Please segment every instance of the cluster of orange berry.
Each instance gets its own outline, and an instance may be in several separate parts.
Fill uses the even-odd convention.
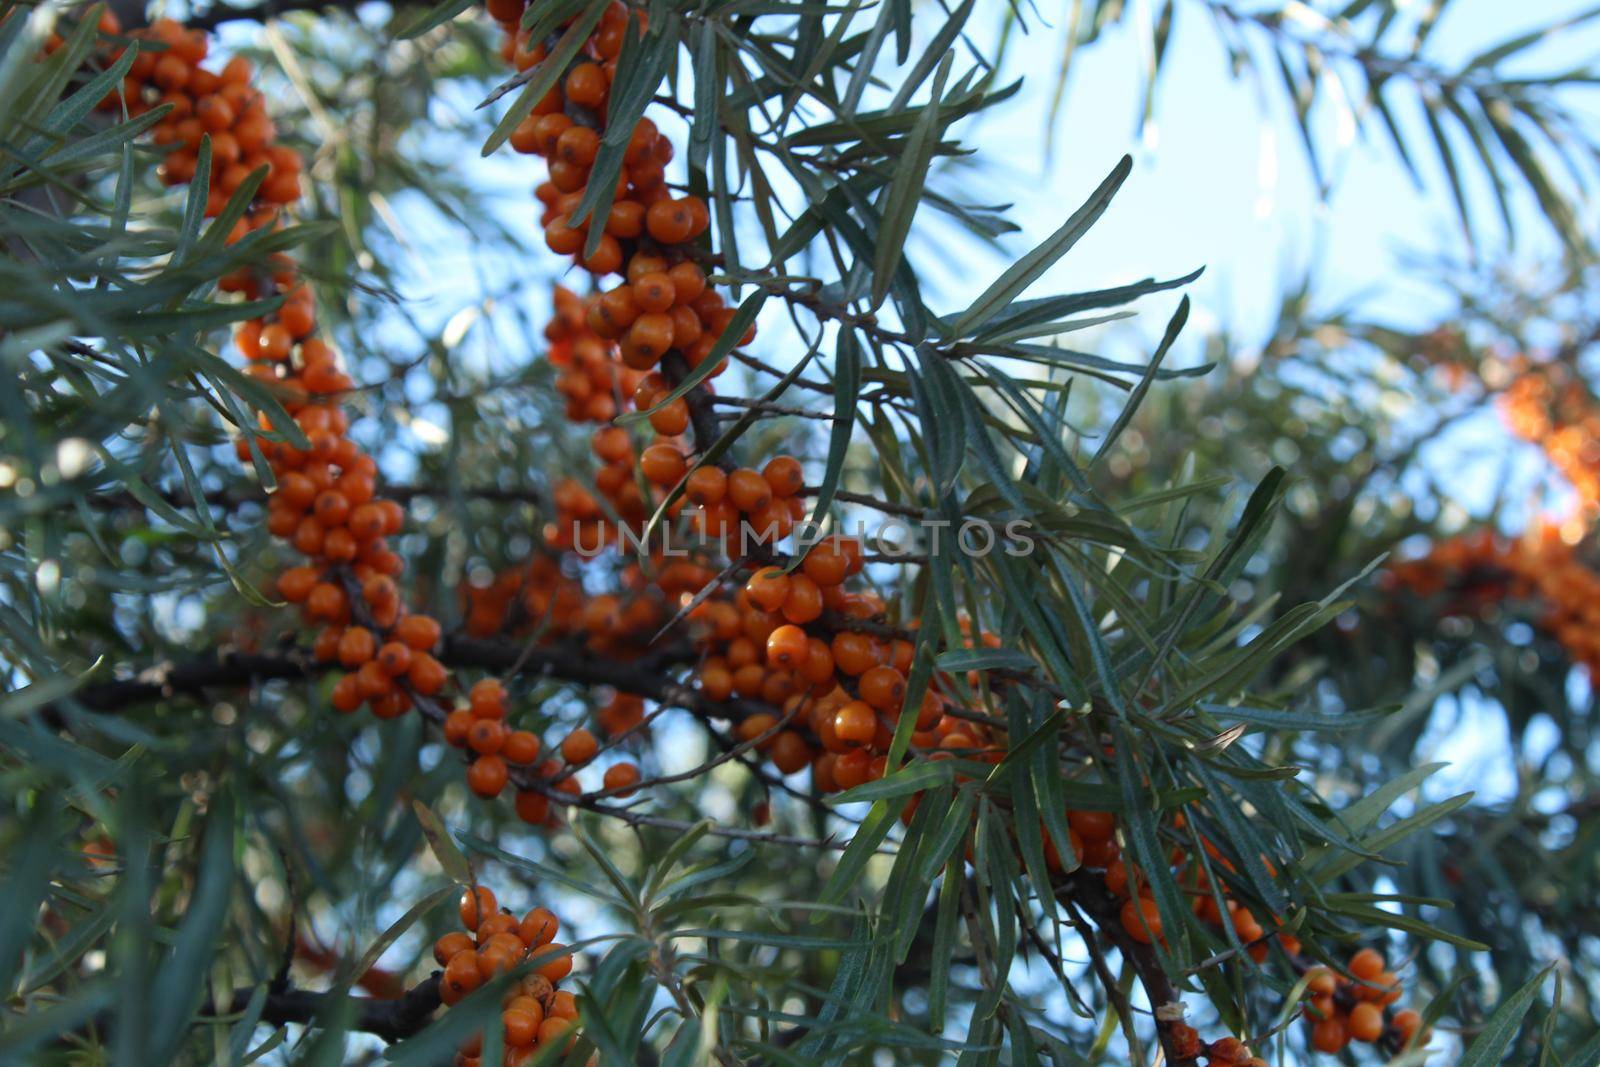
[[[621,364],[616,345],[595,334],[586,321],[587,307],[582,297],[564,286],[554,287],[554,316],[543,330],[549,345],[547,357],[552,366],[558,368],[554,387],[566,398],[566,417],[573,422],[609,423],[627,409],[643,373]]]
[[[439,938],[433,946],[434,957],[443,969],[439,987],[442,1003],[452,1006],[495,977],[530,963],[532,969],[506,991],[502,999],[503,1067],[521,1067],[550,1045],[570,1047],[577,1037],[578,1013],[573,994],[556,988],[573,968],[573,956],[554,940],[560,930],[556,915],[538,906],[519,919],[508,911],[499,909],[493,891],[481,885],[463,892],[458,913],[465,932],[455,930]],[[471,1036],[455,1056],[452,1067],[482,1067],[483,1034]]]
[[[1253,1055],[1248,1045],[1236,1037],[1225,1037],[1209,1043],[1203,1043],[1197,1030],[1183,1022],[1176,1022],[1169,1028],[1176,1055],[1187,1058],[1206,1057],[1206,1067],[1267,1067],[1265,1060]]]
[[[278,224],[283,207],[299,199],[302,162],[295,150],[275,143],[276,131],[260,92],[252,86],[253,70],[248,60],[236,56],[215,72],[201,66],[209,51],[206,33],[189,29],[166,17],[127,35],[141,44],[119,91],[112,92],[98,105],[103,111],[125,107],[132,117],[162,106],[171,108],[152,130],[153,142],[171,148],[161,166],[161,179],[168,185],[188,184],[195,176],[202,142],[209,136],[211,146],[211,180],[205,216],[218,217],[230,198],[259,167],[267,170],[247,214],[236,223],[228,236],[230,243],[250,232]],[[115,16],[108,11],[100,17],[100,30],[108,35],[120,32]],[[109,57],[118,59],[122,49],[115,48]]]
[[[1542,523],[1518,538],[1505,538],[1486,528],[1437,543],[1423,556],[1390,564],[1381,579],[1381,589],[1405,589],[1424,597],[1450,596],[1441,611],[1448,615],[1477,616],[1507,600],[1527,600],[1538,606],[1535,622],[1561,644],[1575,661],[1600,677],[1600,575],[1582,561],[1556,524]]]
[[[1356,952],[1348,962],[1345,976],[1324,967],[1316,967],[1307,972],[1311,1004],[1305,1009],[1312,1047],[1324,1053],[1339,1053],[1352,1041],[1372,1043],[1387,1039],[1401,1046],[1409,1044],[1422,1028],[1421,1015],[1413,1009],[1389,1011],[1401,996],[1399,981],[1387,968],[1383,955],[1370,947]],[[1425,1044],[1428,1035],[1424,1031],[1420,1039]]]
[[[1509,427],[1516,435],[1541,446],[1549,460],[1572,484],[1585,518],[1592,519],[1600,512],[1600,409],[1583,381],[1567,364],[1556,362],[1534,363],[1519,357],[1511,368],[1518,374],[1499,399],[1500,412]]]
[[[505,723],[507,693],[497,679],[487,678],[472,685],[466,706],[454,709],[445,717],[443,729],[446,742],[471,754],[466,781],[474,793],[486,799],[497,797],[511,781],[513,767],[525,767],[548,788],[576,798],[584,792],[575,774],[599,755],[600,743],[590,731],[581,727],[568,734],[557,748],[561,758],[537,762],[544,746],[532,731],[513,729]],[[553,820],[549,794],[545,789],[519,788],[515,805],[518,816],[532,825],[551,825]],[[628,796],[641,777],[637,765],[621,761],[606,768],[603,790],[618,796]],[[642,702],[635,720],[620,699],[613,700],[610,721],[620,734],[642,719]]]
[[[316,659],[346,668],[332,688],[331,703],[341,712],[354,712],[365,703],[379,719],[394,718],[445,689],[449,672],[435,656],[442,629],[431,616],[407,613],[396,580],[405,566],[387,542],[405,526],[404,508],[376,494],[377,463],[347,436],[349,422],[340,400],[353,384],[331,346],[317,337],[316,300],[291,258],[275,254],[262,269],[243,269],[222,279],[220,288],[252,300],[283,297],[276,312],[242,323],[234,337],[251,376],[273,386],[308,447],[297,447],[263,415],[254,438],[235,442],[240,461],[248,461],[255,446],[266,459],[278,484],[267,500],[267,528],[308,559],[278,575],[277,590],[286,601],[299,605],[307,623],[321,627],[312,646]],[[169,148],[161,169],[163,180],[174,186],[194,180],[196,154],[205,137],[212,145],[207,214],[214,218],[255,169],[265,165],[269,172],[228,239],[283,224],[285,207],[300,197],[301,159],[290,147],[279,145],[248,61],[233,57],[217,73],[202,65],[208,51],[206,35],[165,18],[128,35],[151,48],[136,55],[121,90],[100,104],[107,109],[123,104],[135,114],[162,105],[173,109],[154,129],[153,141]],[[469,786],[483,793],[494,769],[480,757],[468,770]],[[510,732],[512,754],[526,750],[531,734]],[[116,33],[115,19],[107,15],[100,22],[102,33]],[[502,693],[497,682],[479,683]]]
[[[386,541],[403,529],[405,514],[399,503],[376,496],[376,462],[346,435],[349,424],[339,398],[353,386],[332,347],[316,336],[316,298],[289,257],[274,255],[263,270],[246,269],[222,279],[221,289],[253,299],[284,298],[276,312],[241,324],[234,337],[250,374],[274,387],[308,446],[297,447],[263,415],[254,444],[266,458],[278,484],[268,501],[267,527],[309,560],[280,574],[276,587],[285,600],[300,605],[307,622],[323,626],[313,646],[318,660],[338,663],[350,671],[335,684],[331,700],[340,711],[354,711],[365,702],[379,718],[394,718],[410,708],[416,695],[432,696],[444,688],[448,672],[432,654],[441,634],[437,622],[424,615],[406,615],[395,580],[404,564]],[[125,99],[131,111],[169,104],[174,110],[154,129],[153,140],[170,148],[161,171],[168,184],[183,184],[195,177],[194,153],[207,135],[214,146],[207,213],[214,216],[257,165],[271,167],[234,236],[282,224],[284,206],[298,199],[301,162],[295,150],[278,144],[248,61],[235,57],[215,73],[201,65],[208,52],[205,34],[164,18],[130,36],[157,46],[136,56],[120,94],[101,106]],[[250,459],[252,442],[241,437],[235,446],[242,461]]]

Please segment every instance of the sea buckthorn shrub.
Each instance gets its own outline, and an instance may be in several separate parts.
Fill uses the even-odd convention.
[[[498,1026],[451,1046],[458,1067],[526,1063],[578,1050],[580,1040],[621,1061],[821,1061],[1001,1048],[1020,1063],[1080,1043],[1128,1060],[1255,1065],[1314,1054],[1379,1057],[1427,1044],[1431,897],[1392,893],[1364,864],[1461,807],[1426,795],[1388,812],[1399,792],[1328,799],[1280,737],[1337,717],[1297,708],[1273,660],[1347,608],[1330,598],[1281,612],[1261,603],[1252,565],[1284,485],[1275,469],[1240,507],[1216,505],[1190,476],[1115,503],[1068,418],[1065,380],[1111,378],[1138,401],[1163,373],[1033,341],[1179,281],[1041,299],[1018,298],[1105,208],[1130,170],[1125,160],[1053,240],[1019,261],[963,312],[925,304],[908,238],[921,210],[941,210],[981,236],[1005,232],[997,210],[951,195],[963,150],[953,124],[1009,93],[976,66],[963,75],[948,37],[894,89],[887,45],[896,28],[848,36],[849,15],[799,6],[787,15],[623,3],[495,1],[477,12],[424,13],[419,53],[493,22],[506,78],[492,101],[496,133],[525,167],[541,242],[534,273],[560,273],[516,388],[547,384],[539,403],[566,425],[538,430],[586,446],[528,471],[494,471],[486,502],[527,505],[507,526],[532,535],[478,541],[471,526],[490,509],[421,513],[352,432],[353,397],[368,392],[336,350],[322,313],[340,292],[285,237],[312,182],[344,183],[384,138],[349,140],[313,176],[242,58],[217,56],[203,26],[162,19],[127,31],[98,13],[87,38],[69,26],[39,48],[95,90],[79,102],[136,144],[124,165],[146,162],[186,217],[172,262],[184,263],[198,225],[227,264],[201,296],[212,324],[236,318],[230,350],[253,415],[236,425],[233,459],[265,474],[264,531],[276,540],[246,567],[298,620],[275,646],[265,624],[201,663],[170,664],[113,682],[105,700],[250,691],[252,712],[301,682],[317,707],[394,721],[351,736],[350,751],[276,759],[318,735],[319,723],[284,742],[214,706],[208,764],[185,763],[178,816],[103,846],[124,763],[73,766],[82,873],[123,879],[164,847],[201,858],[194,873],[161,867],[173,962],[209,952],[245,833],[299,840],[292,810],[314,777],[347,795],[394,883],[401,799],[438,803],[470,851],[521,872],[557,902],[603,915],[615,944],[586,962],[579,1028],[557,921],[544,907],[518,918],[475,881],[422,986],[369,967],[354,982],[366,995],[292,989],[290,970],[343,975],[343,954],[299,935],[289,864],[315,873],[314,905],[341,887],[320,876],[329,829],[306,833],[311,852],[283,862],[287,892],[250,900],[289,913],[288,962],[276,973],[259,936],[237,952],[260,982],[158,1027],[177,1036],[209,1019],[351,1028],[387,1042],[443,1025],[486,985],[504,981]],[[1388,567],[1381,587],[1453,598],[1435,613],[1487,615],[1499,598],[1532,601],[1530,615],[1581,663],[1592,578],[1559,529],[1517,543],[1477,535]],[[836,528],[846,506],[913,520],[949,515],[991,535],[1022,517],[1030,557],[899,551]],[[1557,374],[1507,392],[1517,431],[1541,442],[1585,494],[1582,392]],[[37,914],[48,938],[72,939],[99,900],[74,885]],[[31,693],[20,713],[69,738],[81,709]],[[65,971],[34,953],[20,996],[53,997]],[[435,814],[422,821],[440,864],[464,879]],[[1032,980],[1050,972],[1074,1007],[1052,1015]],[[822,327],[804,358],[755,349]],[[460,455],[418,468],[453,480],[482,471]],[[419,579],[413,548],[434,541],[445,567]],[[238,809],[229,790],[251,780],[272,802]],[[1118,461],[1129,422],[1114,417],[1102,445]],[[1050,367],[1044,379],[1014,378],[998,360]],[[804,179],[772,186],[761,159]],[[772,32],[769,16],[807,27],[791,39]],[[819,83],[805,71],[860,54]]]

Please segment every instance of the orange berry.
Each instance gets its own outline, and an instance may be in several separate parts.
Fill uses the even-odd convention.
[[[726,493],[728,482],[727,475],[721,468],[708,464],[696,469],[689,475],[685,490],[687,497],[694,503],[700,505],[712,505],[721,501]]]
[[[871,638],[864,634],[851,631],[842,631],[834,635],[831,646],[834,662],[838,670],[849,676],[858,676],[877,664],[878,660]]]
[[[1417,1011],[1410,1009],[1403,1009],[1393,1014],[1392,1023],[1400,1035],[1402,1042],[1409,1043],[1421,1027],[1422,1017]]]
[[[1162,927],[1159,911],[1153,899],[1146,897],[1141,897],[1136,900],[1131,899],[1123,903],[1121,914],[1121,921],[1127,935],[1139,944],[1148,944],[1162,938]]]
[[[356,669],[374,658],[377,648],[376,639],[370,630],[359,626],[353,626],[346,629],[340,639],[338,654],[340,663],[347,668]]]
[[[537,950],[544,960],[534,972],[554,983],[570,974],[573,966],[573,956],[565,950],[565,946],[552,942]]]
[[[859,689],[862,700],[879,711],[898,713],[905,697],[906,679],[898,670],[888,666],[876,666],[869,669],[860,676]]]
[[[500,720],[479,718],[475,717],[467,733],[467,746],[480,755],[489,755],[499,752],[504,745],[508,731]]]
[[[515,801],[515,812],[521,820],[533,825],[543,824],[549,817],[549,798],[540,793],[530,790],[518,791]]]
[[[411,686],[419,693],[426,696],[437,694],[443,687],[448,677],[447,669],[436,659],[426,652],[416,652],[408,669],[406,676]]]
[[[438,644],[442,631],[436,620],[427,615],[409,615],[399,621],[394,631],[397,638],[412,649],[428,653]]]
[[[667,444],[653,444],[645,449],[640,458],[640,468],[646,479],[655,484],[664,487],[674,486],[683,477],[687,466],[683,454],[676,448]]]
[[[821,616],[824,605],[821,589],[811,578],[802,573],[790,575],[788,592],[781,606],[782,615],[792,623],[801,624],[813,621]]]
[[[539,738],[533,733],[523,730],[515,730],[507,733],[500,754],[510,763],[524,765],[533,763],[539,756],[542,746]]]
[[[1312,1027],[1311,1045],[1318,1051],[1333,1054],[1343,1050],[1348,1043],[1345,1022],[1335,1014],[1317,1021]]]
[[[455,955],[464,950],[471,950],[473,946],[471,937],[460,931],[451,931],[438,939],[435,943],[433,949],[433,955],[436,961],[441,966],[446,966]]]
[[[563,759],[573,766],[583,765],[595,758],[599,748],[597,740],[591,732],[583,728],[576,729],[564,739],[560,747]]]
[[[763,610],[770,612],[778,611],[783,605],[790,591],[790,577],[778,568],[770,567],[759,571],[748,580],[744,592],[751,602]]]
[[[687,240],[693,232],[695,218],[688,205],[681,200],[662,199],[651,205],[646,214],[646,228],[652,238],[664,244],[675,244]]]
[[[771,488],[768,482],[757,472],[748,468],[739,468],[728,475],[727,486],[727,494],[734,506],[743,512],[749,513],[765,507],[770,503],[772,496]]]
[[[830,539],[813,546],[802,564],[802,572],[822,587],[836,586],[843,582],[847,574],[848,562],[845,556],[834,541]]]
[[[531,948],[538,948],[552,942],[559,932],[559,922],[553,913],[542,907],[536,907],[528,912],[518,926],[518,936]]]
[[[469,787],[476,794],[487,799],[496,796],[504,789],[508,779],[508,769],[504,760],[498,755],[481,755],[469,766],[467,778]]]
[[[608,791],[620,790],[617,795],[622,798],[631,795],[634,787],[640,779],[640,773],[638,767],[631,763],[619,763],[608,768],[604,775],[603,780],[604,789]]]
[[[1362,948],[1351,957],[1347,969],[1353,977],[1366,981],[1375,979],[1384,971],[1385,963],[1383,955],[1373,948]]]
[[[1347,1031],[1351,1039],[1363,1042],[1375,1042],[1382,1035],[1384,1028],[1383,1010],[1375,1004],[1367,1003],[1359,1003],[1352,1008],[1348,1016]]]
[[[509,1009],[501,1014],[505,1044],[513,1048],[532,1046],[537,1039],[538,1027],[542,1020],[528,1012],[517,1009]]]
[[[877,717],[871,706],[862,701],[856,700],[844,704],[834,715],[834,731],[841,740],[858,744],[865,744],[871,741],[877,732]]]
[[[482,885],[463,890],[458,907],[460,921],[467,930],[476,931],[482,921],[497,913],[497,900],[492,890]]]
[[[462,994],[468,993],[477,988],[482,982],[475,951],[468,949],[454,954],[445,966],[442,984],[453,988]]]
[[[444,725],[444,734],[448,743],[456,747],[464,747],[467,743],[472,724],[477,721],[467,709],[457,709],[450,712],[446,717]]]
[[[766,649],[766,660],[769,665],[783,669],[798,669],[807,659],[809,652],[809,640],[805,632],[795,625],[788,624],[775,628],[767,638]]]
[[[799,461],[792,456],[780,455],[769,462],[763,471],[763,476],[776,496],[783,498],[791,497],[798,493],[803,486],[803,474]]]

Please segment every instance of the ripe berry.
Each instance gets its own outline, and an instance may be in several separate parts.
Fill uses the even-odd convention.
[[[721,468],[708,464],[698,468],[689,475],[685,490],[686,496],[693,502],[700,505],[711,505],[720,502],[726,493],[728,481],[727,475]]]
[[[1354,954],[1351,958],[1348,965],[1348,971],[1355,978],[1366,981],[1370,981],[1377,978],[1384,970],[1385,964],[1383,955],[1373,948],[1363,948]]]
[[[835,713],[834,722],[835,733],[840,739],[857,744],[865,744],[871,741],[877,732],[877,719],[872,707],[862,701],[850,701],[844,705]]]
[[[1153,899],[1146,897],[1139,897],[1136,901],[1132,899],[1124,902],[1121,912],[1121,921],[1124,929],[1130,938],[1141,944],[1149,944],[1162,938],[1162,924],[1158,909]]]
[[[496,796],[504,789],[508,779],[508,769],[504,760],[498,755],[482,755],[469,766],[467,778],[469,787],[476,794],[487,799]]]
[[[604,789],[608,791],[616,790],[619,797],[625,797],[631,795],[633,791],[632,787],[636,785],[640,777],[638,767],[631,763],[618,763],[607,769],[603,778]]]
[[[748,468],[739,468],[728,475],[728,497],[736,508],[745,513],[753,512],[766,506],[771,501],[772,495],[769,483],[757,472]]]
[[[757,572],[746,584],[745,593],[751,602],[763,610],[769,612],[778,611],[783,605],[790,591],[790,578],[780,568],[771,567]]]
[[[580,727],[567,736],[560,745],[562,757],[568,763],[574,766],[580,766],[593,760],[598,751],[598,743],[592,732]]]
[[[463,891],[458,908],[459,917],[462,924],[467,930],[476,931],[482,921],[497,912],[497,900],[492,890],[485,886],[476,886]]]
[[[1367,1003],[1359,1003],[1352,1008],[1348,1017],[1347,1030],[1351,1039],[1363,1042],[1374,1042],[1382,1035],[1384,1024],[1382,1009],[1375,1004]]]
[[[766,646],[766,661],[771,666],[788,670],[797,669],[805,662],[809,652],[809,640],[805,632],[795,625],[783,625],[774,629],[767,639]]]

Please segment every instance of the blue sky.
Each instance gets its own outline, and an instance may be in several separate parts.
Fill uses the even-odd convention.
[[[1451,201],[1412,90],[1399,85],[1390,97],[1428,185],[1414,187],[1377,121],[1351,140],[1327,110],[1316,121],[1327,172],[1336,184],[1330,200],[1320,204],[1282,84],[1232,76],[1224,47],[1198,3],[1183,3],[1158,94],[1153,128],[1142,138],[1137,124],[1144,59],[1136,18],[1110,30],[1076,56],[1050,162],[1044,159],[1045,118],[1062,41],[1061,27],[1039,27],[1011,54],[1006,73],[1030,76],[1021,95],[967,134],[980,152],[1005,162],[994,195],[1016,200],[1015,218],[1026,228],[1015,247],[1038,243],[1127,151],[1135,155],[1135,170],[1107,216],[1039,286],[1039,291],[1096,287],[1149,275],[1172,276],[1206,264],[1206,275],[1189,290],[1197,305],[1193,325],[1203,330],[1225,322],[1250,341],[1271,325],[1279,295],[1314,265],[1325,304],[1359,298],[1362,307],[1398,322],[1419,325],[1451,307],[1434,286],[1403,267],[1405,253],[1461,255],[1464,251]],[[1489,46],[1584,9],[1584,0],[1455,0],[1430,38],[1429,55],[1449,69]],[[1546,71],[1593,60],[1600,44],[1592,29],[1565,34],[1526,53],[1522,67]],[[1522,256],[1547,257],[1554,246],[1529,196],[1515,199]],[[1469,185],[1494,248],[1500,237],[1485,185]],[[1568,102],[1600,122],[1600,94],[1591,91]],[[1165,313],[1144,331],[1159,332]]]

